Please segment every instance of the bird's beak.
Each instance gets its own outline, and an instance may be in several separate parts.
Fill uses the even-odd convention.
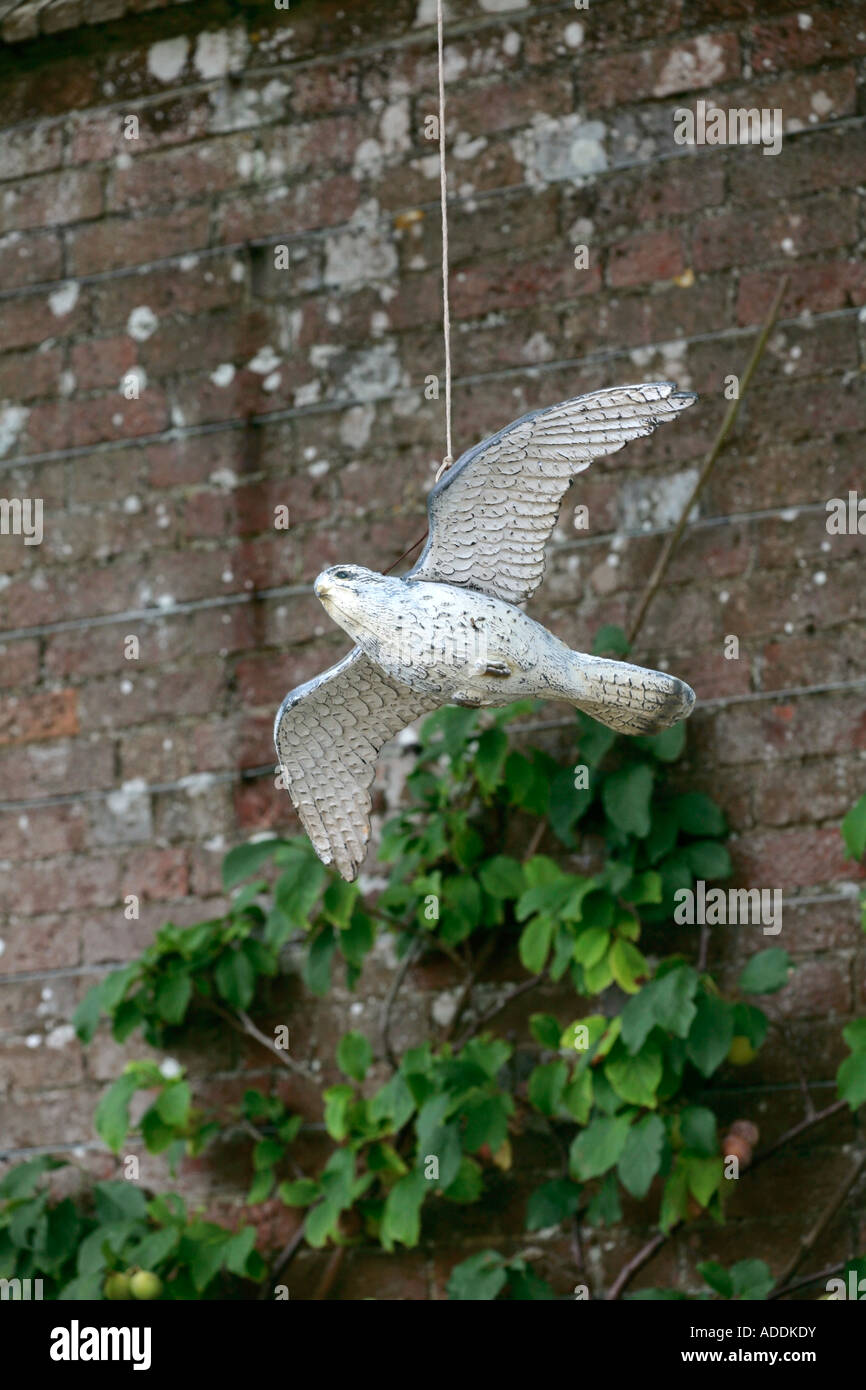
[[[321,600],[325,599],[332,590],[332,584],[330,578],[326,575],[320,575],[316,580],[314,586],[315,595]]]

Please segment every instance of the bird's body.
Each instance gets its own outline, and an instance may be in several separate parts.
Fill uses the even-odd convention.
[[[675,678],[657,672],[649,683],[643,668],[574,651],[520,609],[502,599],[450,584],[384,576],[357,566],[339,566],[324,572],[316,582],[316,592],[328,613],[351,635],[366,656],[396,681],[440,704],[451,703],[472,707],[499,707],[528,696],[567,701],[593,714],[615,711],[622,731],[631,720],[634,733],[647,732],[648,722],[664,726],[692,710],[687,687]]]
[[[280,767],[295,806],[319,856],[349,880],[356,878],[370,835],[370,789],[380,748],[406,725],[447,703],[478,707],[503,706],[528,695],[567,701],[619,732],[649,735],[690,715],[696,697],[688,685],[670,674],[572,651],[517,606],[535,592],[544,572],[544,547],[571,479],[596,457],[618,451],[629,439],[649,434],[660,421],[690,405],[695,398],[662,381],[598,392],[525,416],[465,454],[433,489],[428,502],[431,535],[419,561],[406,577],[388,577],[352,564],[336,566],[320,574],[314,589],[326,610],[358,644],[339,664],[287,695],[276,716],[275,739]]]

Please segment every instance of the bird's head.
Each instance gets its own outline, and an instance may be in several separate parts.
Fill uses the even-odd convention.
[[[390,583],[385,576],[358,565],[338,565],[324,570],[315,581],[314,592],[330,616],[351,635],[355,637],[367,628],[371,615],[378,608],[379,590]]]

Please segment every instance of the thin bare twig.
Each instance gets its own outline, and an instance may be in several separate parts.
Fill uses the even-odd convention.
[[[631,647],[643,623],[647,611],[663,579],[686,525],[691,511],[702,491],[737,417],[743,399],[764,351],[770,333],[776,321],[788,283],[788,277],[783,277],[768,311],[746,368],[740,380],[738,396],[730,402],[711,448],[706,456],[693,489],[672,532],[667,536],[628,631],[628,642]]]
[[[400,989],[411,967],[421,950],[423,943],[422,938],[415,937],[409,947],[392,981],[384,1004],[380,1034],[382,1050],[393,1072],[397,1070],[399,1065],[391,1043],[391,1025],[393,1008]]]
[[[304,1066],[289,1055],[286,1050],[277,1048],[274,1042],[256,1026],[244,1011],[238,1010],[236,1014],[220,1005],[212,999],[202,999],[209,1009],[227,1022],[237,1031],[256,1040],[272,1054],[284,1067],[318,1087],[322,1085],[321,1081]]]
[[[299,1227],[276,1258],[272,1265],[267,1278],[264,1282],[258,1296],[259,1301],[269,1298],[274,1287],[290,1263],[304,1239],[305,1233],[305,1223],[302,1221]]]
[[[621,1270],[605,1297],[607,1301],[617,1300],[631,1279],[654,1255],[669,1238],[669,1233],[658,1232]]]
[[[809,1116],[786,1132],[769,1147],[759,1152],[754,1158],[751,1165],[751,1169],[762,1163],[804,1132],[845,1109],[849,1103],[844,1100],[839,1100],[824,1109]]]
[[[775,1300],[793,1293],[819,1282],[825,1281],[843,1269],[849,1260],[838,1261],[825,1269],[799,1279],[771,1292],[768,1296],[768,1301]]]
[[[474,1023],[462,1034],[455,1044],[455,1050],[460,1051],[470,1039],[476,1035],[481,1027],[505,1009],[516,998],[540,985],[547,977],[543,973],[522,982],[514,987],[507,995],[481,1013]]]
[[[799,1248],[790,1259],[776,1282],[776,1288],[781,1289],[787,1284],[803,1260],[824,1233],[832,1220],[842,1206],[866,1165],[866,1155],[859,1155],[848,1175],[808,1234],[801,1237]]]

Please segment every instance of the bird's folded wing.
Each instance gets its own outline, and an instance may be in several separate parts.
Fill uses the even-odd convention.
[[[293,803],[319,857],[326,863],[334,863],[345,880],[353,880],[364,857],[370,834],[371,795],[376,760],[383,745],[409,723],[439,706],[436,698],[420,694],[387,675],[356,647],[346,658],[311,681],[288,693],[277,714],[274,733],[278,761],[285,776]]]
[[[655,382],[597,391],[524,416],[464,454],[433,489],[428,500],[429,540],[411,576],[469,587],[514,603],[528,598],[540,584],[544,571],[544,548],[556,522],[562,499],[574,476],[598,457],[616,452],[634,438],[650,434],[659,423],[676,415],[697,398],[691,393],[677,392],[673,382]]]

